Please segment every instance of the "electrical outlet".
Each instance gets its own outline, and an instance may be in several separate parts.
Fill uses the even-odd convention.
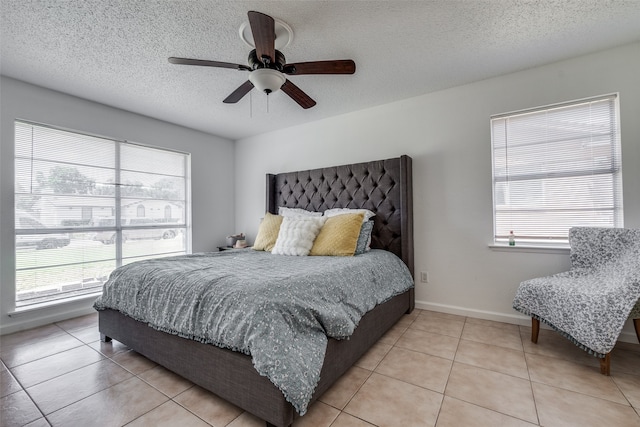
[[[420,278],[422,283],[428,283],[429,281],[429,273],[427,272],[421,272]]]

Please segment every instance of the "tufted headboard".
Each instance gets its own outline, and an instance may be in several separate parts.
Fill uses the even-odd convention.
[[[414,264],[413,253],[412,159],[408,156],[404,155],[397,158],[302,171],[266,175],[266,211],[276,214],[279,206],[294,208],[301,208],[311,211],[323,212],[331,208],[366,208],[376,213],[372,235],[371,247],[387,250],[395,254],[404,261],[413,275]]]

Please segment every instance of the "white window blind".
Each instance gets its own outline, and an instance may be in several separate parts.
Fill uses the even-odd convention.
[[[575,226],[623,227],[621,152],[617,95],[609,95],[491,117],[493,165],[494,235],[496,244],[507,242],[509,233],[513,231],[518,241],[525,244],[568,243],[568,229]]]
[[[189,154],[87,135],[29,122],[15,121],[15,178],[16,308],[100,292],[110,272],[118,266],[142,259],[189,253],[190,230],[188,222],[190,208],[189,183]]]

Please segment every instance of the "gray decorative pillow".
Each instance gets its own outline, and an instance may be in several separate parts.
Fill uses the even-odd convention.
[[[370,220],[363,223],[361,227],[359,236],[358,238],[354,255],[358,255],[367,252],[370,248],[371,238],[371,234],[373,229],[374,221]]]

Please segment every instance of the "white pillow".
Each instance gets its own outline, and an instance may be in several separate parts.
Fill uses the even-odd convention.
[[[332,208],[334,209],[329,209],[324,212],[324,216],[331,217],[343,214],[364,213],[363,223],[364,223],[371,219],[376,214],[368,209],[361,209],[339,208]]]
[[[323,213],[319,212],[314,212],[305,210],[305,209],[296,208],[278,207],[278,213],[280,216],[287,217],[321,217]]]
[[[272,250],[272,254],[300,256],[305,256],[309,255],[315,239],[319,233],[326,219],[327,218],[314,216],[298,217],[288,217],[284,216],[276,242]]]

